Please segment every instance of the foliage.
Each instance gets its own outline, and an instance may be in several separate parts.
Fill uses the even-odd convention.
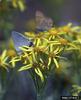
[[[75,85],[71,86],[74,88],[70,91],[72,91],[72,95],[74,96],[78,96],[81,91],[81,86]]]

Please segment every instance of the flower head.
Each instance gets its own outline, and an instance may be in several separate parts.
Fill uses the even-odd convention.
[[[8,57],[7,54],[7,50],[4,50],[2,54],[0,56],[0,67],[6,69],[8,72],[8,68],[9,64],[7,62]]]

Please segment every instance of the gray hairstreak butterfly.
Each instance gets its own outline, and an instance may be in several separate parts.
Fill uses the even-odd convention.
[[[39,31],[46,31],[50,29],[53,25],[53,20],[52,19],[47,17],[40,11],[36,11],[35,18],[36,16],[36,30]]]
[[[12,37],[16,51],[18,52],[18,54],[22,52],[19,47],[26,46],[32,46],[33,44],[33,42],[31,41],[23,35],[21,33],[13,31],[12,33]]]

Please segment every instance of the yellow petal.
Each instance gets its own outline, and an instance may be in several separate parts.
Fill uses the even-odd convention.
[[[49,56],[48,63],[48,67],[51,63],[51,58]]]
[[[7,50],[4,50],[1,56],[1,60],[3,61],[4,60],[6,56]]]
[[[17,0],[12,0],[12,3],[13,7],[17,8]]]
[[[32,68],[32,64],[30,64],[28,65],[22,66],[18,71],[28,70],[28,69]]]
[[[55,64],[58,69],[59,67],[59,65],[56,59],[55,58],[53,59]]]
[[[19,0],[18,3],[20,10],[23,11],[25,10],[25,6],[22,1]]]
[[[37,42],[36,46],[39,46],[40,42],[41,43],[40,39],[37,39]]]
[[[21,48],[21,50],[26,52],[28,50],[23,47],[19,47],[20,50]]]
[[[54,51],[53,50],[53,44],[50,44],[50,52]]]
[[[44,63],[42,59],[40,57],[40,61],[43,63]]]
[[[36,62],[37,62],[36,57],[36,56],[35,52],[32,52],[33,61]]]

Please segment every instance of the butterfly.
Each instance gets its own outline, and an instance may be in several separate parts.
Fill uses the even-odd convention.
[[[20,33],[15,31],[12,31],[12,37],[14,44],[14,46],[18,54],[21,54],[22,51],[21,50],[19,47],[26,46],[32,46],[33,44],[33,42],[31,41],[26,37]]]
[[[35,16],[36,26],[36,30],[40,32],[41,31],[46,31],[50,29],[53,25],[53,20],[51,18],[47,17],[40,11],[36,11]]]

